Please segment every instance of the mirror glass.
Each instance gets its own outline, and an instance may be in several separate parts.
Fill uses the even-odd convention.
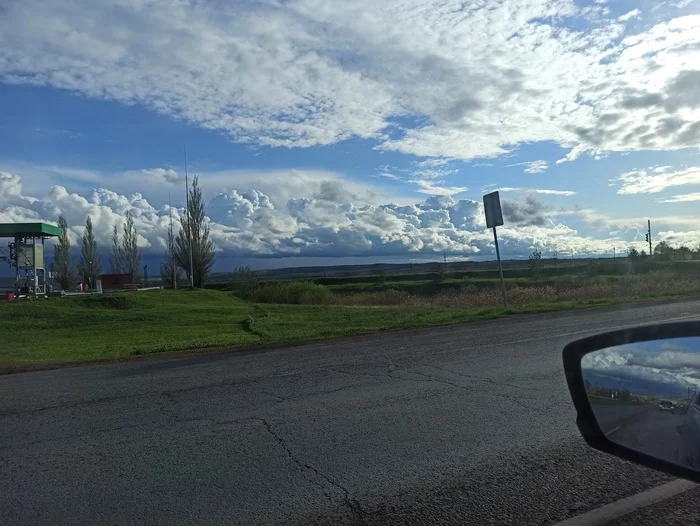
[[[587,354],[582,358],[582,370],[586,392],[599,426],[610,440],[637,451],[700,471],[700,337],[648,341],[613,347]]]

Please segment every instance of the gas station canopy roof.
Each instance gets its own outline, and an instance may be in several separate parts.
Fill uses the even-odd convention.
[[[12,238],[19,237],[51,237],[60,236],[62,232],[59,227],[45,223],[0,223],[0,237],[8,237]]]

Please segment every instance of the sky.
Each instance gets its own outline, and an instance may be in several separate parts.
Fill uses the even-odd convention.
[[[647,394],[654,393],[672,395],[687,395],[688,389],[697,390],[700,386],[700,338],[678,338],[627,344],[590,353],[582,358],[581,366],[584,377],[591,379],[592,383],[612,388],[621,386],[639,394]]]
[[[493,235],[484,225],[482,195],[499,190],[506,222],[498,231],[504,258],[526,257],[532,252],[602,256],[643,248],[647,218],[652,222],[653,240],[695,247],[700,237],[700,0],[653,1],[435,0],[340,1],[322,0],[132,0],[0,1],[0,222],[68,220],[72,242],[78,243],[87,217],[91,216],[100,246],[106,250],[112,225],[122,225],[127,211],[134,216],[143,255],[154,258],[163,253],[171,213],[177,230],[185,199],[184,147],[189,176],[199,175],[220,270],[242,259],[257,267],[354,261],[397,261],[494,257]]]

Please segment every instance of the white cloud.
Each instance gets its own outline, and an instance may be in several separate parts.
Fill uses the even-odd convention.
[[[700,54],[700,14],[647,23],[644,32],[632,34],[603,7],[579,7],[571,0],[544,0],[467,3],[437,0],[326,2],[320,0],[168,3],[134,0],[53,2],[32,0],[5,3],[0,21],[0,80],[7,83],[53,86],[95,98],[142,104],[155,111],[230,135],[236,141],[273,146],[304,147],[330,144],[353,137],[375,139],[379,148],[433,158],[467,159],[498,156],[526,142],[553,141],[571,150],[564,160],[586,153],[696,147],[700,138],[700,101],[696,87]],[[416,117],[417,125],[387,139],[387,129],[403,117]]]
[[[547,195],[567,196],[571,196],[576,195],[575,191],[564,190],[544,189],[530,188],[508,187],[502,187],[490,191],[508,192],[512,192],[533,193]]]
[[[430,195],[452,195],[468,191],[468,187],[439,186],[433,182],[421,180],[412,180],[411,182],[419,187],[418,192]]]
[[[657,199],[658,202],[667,203],[674,203],[685,202],[700,201],[700,192],[691,193],[678,195],[662,199]]]
[[[700,184],[700,167],[694,167],[673,171],[669,171],[670,167],[665,166],[663,167],[656,167],[623,173],[618,178],[613,180],[613,183],[620,183],[621,185],[617,192],[619,194],[636,194],[657,193],[667,188],[677,186]]]
[[[482,203],[466,199],[455,199],[448,194],[460,189],[449,188],[422,201],[409,203],[370,204],[340,180],[329,179],[309,187],[312,191],[305,196],[276,202],[259,189],[234,189],[219,193],[207,200],[206,212],[210,222],[211,235],[218,252],[248,257],[400,255],[442,253],[492,257],[492,238],[484,223]],[[83,195],[68,191],[64,186],[55,186],[43,195],[27,195],[18,176],[0,171],[0,222],[42,221],[55,222],[60,214],[65,216],[70,226],[69,235],[73,243],[77,243],[87,216],[92,217],[98,243],[105,249],[109,244],[109,236],[113,225],[122,225],[127,211],[133,215],[139,236],[139,244],[146,253],[163,253],[169,222],[169,207],[154,207],[141,193],[126,195],[101,187]],[[601,253],[609,251],[611,240],[587,237],[558,220],[544,204],[529,196],[524,202],[503,200],[503,205],[507,223],[501,231],[505,254],[510,257],[530,253],[533,246],[549,250],[575,248],[576,252]],[[173,208],[176,230],[183,209]],[[427,192],[430,182],[421,181]]]
[[[641,11],[638,9],[633,9],[627,13],[618,17],[617,21],[625,22],[630,20],[634,18],[638,18],[641,14]]]
[[[392,180],[397,181],[401,181],[402,179],[391,173],[387,172],[379,172],[378,176],[383,178]]]
[[[537,161],[532,161],[517,163],[506,165],[507,167],[520,166],[525,166],[524,172],[530,174],[540,173],[546,171],[548,167],[548,163],[544,160],[535,160]]]
[[[141,170],[141,173],[146,176],[153,177],[157,179],[161,182],[170,183],[172,184],[181,182],[185,178],[181,177],[179,173],[173,169],[157,168],[153,168],[151,169],[147,169]]]

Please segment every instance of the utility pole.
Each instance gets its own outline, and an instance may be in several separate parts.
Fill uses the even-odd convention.
[[[183,145],[184,151],[185,170],[186,180],[186,196],[187,218],[187,223],[188,227],[187,229],[189,253],[190,267],[190,282],[191,288],[194,288],[193,271],[194,271],[193,266],[192,238],[192,228],[191,219],[189,211],[189,190],[188,181],[187,164],[186,145]]]
[[[651,233],[650,220],[648,220],[648,228],[646,236],[646,241],[648,242],[649,246],[649,255],[652,256],[652,238]]]
[[[613,258],[616,258],[616,247],[613,247]]]
[[[177,288],[177,281],[176,283],[177,275],[175,261],[174,238],[173,226],[172,211],[170,196],[169,192],[169,205],[170,227],[170,234],[169,238],[172,238],[173,246],[169,247],[171,257],[172,275],[173,289],[176,290]]]
[[[574,252],[572,247],[571,249],[571,258],[573,261],[574,257]]]

